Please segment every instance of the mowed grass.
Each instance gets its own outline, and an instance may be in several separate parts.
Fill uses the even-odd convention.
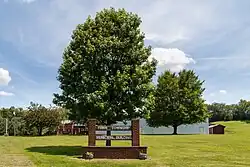
[[[225,135],[180,135],[176,136],[168,135],[141,135],[141,144],[148,146],[148,160],[93,160],[89,161],[76,158],[81,156],[81,146],[87,146],[87,136],[60,136],[38,137],[0,137],[0,166],[27,166],[58,167],[76,167],[80,166],[93,167],[135,167],[139,166],[144,167],[224,167],[241,167],[250,166],[250,124],[242,122],[223,122],[221,123],[227,126]],[[130,145],[129,142],[116,141],[111,144],[116,146],[123,145]],[[98,143],[98,145],[104,145],[104,143]]]

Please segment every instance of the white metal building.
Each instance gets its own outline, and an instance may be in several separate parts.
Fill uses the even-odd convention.
[[[180,134],[209,134],[209,122],[207,118],[206,122],[202,123],[193,124],[187,125],[180,125],[177,130],[177,133]],[[159,127],[157,128],[149,127],[144,119],[142,119],[141,121],[140,119],[141,133],[142,134],[172,134],[173,132],[173,127]]]
[[[177,133],[180,134],[209,134],[209,122],[208,118],[205,122],[201,123],[186,125],[180,125],[177,130]],[[173,132],[173,128],[171,127],[161,127],[155,128],[148,126],[145,119],[141,119],[140,122],[141,134],[172,134]],[[120,125],[124,123],[120,122],[116,124],[118,124]],[[130,123],[131,122],[128,122],[128,126]],[[123,133],[124,135],[124,132],[120,132]]]

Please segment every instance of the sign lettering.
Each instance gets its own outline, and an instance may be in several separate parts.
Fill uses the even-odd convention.
[[[100,136],[96,136],[96,140],[132,140],[132,137],[128,135],[122,136],[121,135],[113,136],[99,135]]]
[[[131,126],[97,126],[96,130],[101,131],[105,131],[109,130],[114,131],[130,131],[131,130]]]

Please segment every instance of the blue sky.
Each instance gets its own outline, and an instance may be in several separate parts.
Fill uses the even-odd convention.
[[[146,33],[146,43],[153,46],[152,56],[158,59],[160,63],[158,69],[158,73],[166,69],[177,71],[184,68],[194,69],[201,79],[205,81],[205,85],[206,91],[204,96],[208,103],[216,101],[219,102],[236,103],[240,98],[250,100],[250,49],[250,0],[206,0],[202,1],[198,0],[139,0],[135,1],[131,0],[124,1],[114,0],[93,0],[89,1],[75,0],[0,0],[0,106],[8,107],[13,105],[16,106],[27,106],[32,101],[47,105],[52,103],[52,94],[59,91],[58,86],[59,84],[56,79],[58,68],[62,60],[62,52],[70,39],[70,35],[78,23],[83,23],[88,15],[94,16],[95,13],[103,8],[112,7],[118,8],[123,7],[129,11],[137,13],[141,17],[143,22],[141,26],[142,31]]]

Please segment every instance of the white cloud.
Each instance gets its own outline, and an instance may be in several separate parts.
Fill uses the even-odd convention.
[[[3,36],[20,47],[20,42],[15,39],[20,38],[23,40],[21,48],[26,53],[29,46],[31,52],[27,55],[32,55],[36,53],[35,59],[38,59],[43,62],[56,62],[60,61],[62,54],[64,48],[68,42],[71,34],[76,25],[84,22],[86,18],[89,14],[93,15],[102,9],[112,6],[116,8],[124,8],[129,11],[137,13],[142,18],[142,22],[141,26],[142,30],[145,34],[147,39],[160,43],[166,44],[177,41],[191,39],[198,37],[207,30],[211,30],[215,27],[214,24],[223,25],[217,14],[221,10],[216,10],[218,5],[225,4],[221,2],[204,2],[194,0],[190,2],[182,1],[180,6],[180,1],[166,0],[160,0],[154,1],[150,0],[136,1],[119,1],[111,0],[109,1],[97,0],[89,2],[80,0],[51,0],[46,6],[46,10],[40,6],[33,5],[32,9],[26,10],[33,16],[29,21],[21,22],[18,26],[14,25],[8,24],[3,32]],[[13,32],[9,33],[9,27],[19,27]],[[24,2],[29,3],[35,0],[22,0]]]
[[[209,93],[208,95],[211,97],[216,97],[221,94],[227,94],[227,91],[225,90],[220,90],[218,91]]]
[[[146,39],[149,40],[159,43],[164,44],[170,43],[183,40],[188,40],[188,38],[184,36],[182,32],[180,32],[182,31],[178,32],[174,35],[173,35],[169,38],[168,36],[168,38],[163,36],[159,34],[146,34]]]
[[[1,91],[0,92],[0,96],[14,96],[14,94],[9,92]]]
[[[33,2],[37,0],[20,0],[24,3],[28,3],[28,4]]]
[[[215,93],[210,93],[209,96],[213,96],[211,97],[215,96]]]
[[[204,61],[212,60],[210,61],[214,60],[216,61],[219,60],[249,60],[250,58],[250,57],[246,57],[248,56],[244,57],[240,56],[241,57],[237,56],[233,57],[234,56],[230,56],[226,57],[203,57],[198,59],[201,60],[206,60]]]
[[[183,69],[189,64],[191,63],[195,63],[195,61],[182,51],[176,48],[172,48],[168,49],[164,48],[154,48],[150,57],[151,59],[152,57],[158,60],[158,64],[159,66],[163,66],[169,69],[174,72],[178,72]]]
[[[205,103],[208,104],[212,104],[214,102],[208,101],[210,100],[205,100]]]
[[[9,72],[9,71],[2,68],[0,68],[0,85],[8,85],[8,84],[11,80],[11,78]]]
[[[153,3],[149,5],[140,5],[139,13],[143,20],[142,28],[144,32],[145,31],[147,39],[150,39],[163,44],[166,44],[182,40],[191,40],[194,38],[199,37],[202,32],[207,31],[211,31],[219,29],[224,25],[224,22],[221,22],[219,12],[216,8],[222,4],[222,2],[210,1],[209,2],[192,0],[188,1],[159,0],[157,1],[150,1]]]
[[[222,94],[227,94],[227,91],[225,90],[220,90],[219,92]]]
[[[27,3],[28,4],[33,2],[37,0],[17,0],[21,3]],[[5,3],[9,2],[9,0],[4,0]]]

